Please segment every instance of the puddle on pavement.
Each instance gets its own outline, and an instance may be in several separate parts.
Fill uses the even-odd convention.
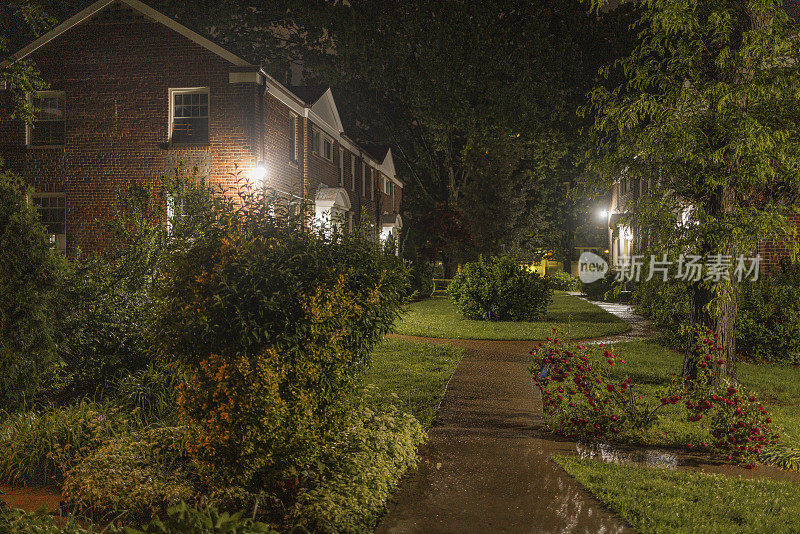
[[[697,459],[690,456],[671,451],[657,449],[639,448],[633,448],[627,449],[606,443],[594,444],[586,444],[576,443],[576,455],[582,459],[591,459],[611,463],[648,467],[673,468],[688,466],[697,466],[699,463]]]

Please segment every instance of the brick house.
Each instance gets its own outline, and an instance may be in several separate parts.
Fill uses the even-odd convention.
[[[372,225],[376,239],[399,230],[403,183],[397,178],[390,149],[362,148],[345,135],[330,88],[287,88],[258,67],[138,0],[99,0],[16,53],[12,59],[31,59],[51,88],[36,95],[37,119],[33,128],[9,117],[13,106],[9,92],[0,88],[0,155],[9,169],[24,177],[36,191],[33,200],[59,249],[73,256],[78,249],[91,252],[109,240],[102,223],[112,213],[117,193],[133,183],[155,184],[179,165],[196,168],[213,183],[230,187],[234,168],[257,185],[263,185],[285,198],[302,198],[314,202],[318,217],[334,215],[349,224],[364,219]]]
[[[606,215],[608,220],[608,228],[609,260],[611,266],[617,265],[620,258],[627,257],[638,254],[647,247],[647,236],[626,225],[623,219],[623,215],[631,210],[636,200],[657,185],[653,179],[644,180],[627,178],[623,177],[612,187],[609,205]],[[755,253],[761,255],[761,269],[768,271],[777,267],[782,259],[788,257],[791,253],[791,246],[769,239],[759,240],[757,249]],[[790,219],[800,230],[800,215],[791,215]]]

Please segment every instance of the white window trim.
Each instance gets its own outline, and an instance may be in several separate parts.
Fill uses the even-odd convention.
[[[50,236],[55,236],[57,240],[53,244],[58,252],[66,252],[67,220],[68,222],[66,200],[66,193],[62,192],[34,192],[28,197],[28,201],[33,205],[34,198],[64,198],[64,234],[47,234]],[[63,236],[63,241],[59,244],[58,236]]]
[[[59,148],[63,148],[66,143],[66,138],[64,144],[60,145],[32,145],[32,126],[28,123],[26,123],[25,130],[25,141],[26,147],[36,149]],[[64,107],[65,105],[64,114],[66,115],[66,102],[65,91],[53,90],[44,90],[33,93],[28,93],[26,97],[29,103],[33,103],[33,95],[40,96],[64,96]],[[66,129],[66,116],[63,119]]]
[[[340,146],[338,150],[339,156],[339,186],[343,188],[345,180],[344,173],[344,148]]]
[[[370,174],[370,182],[371,200],[375,201],[375,174],[377,173],[373,170]]]
[[[209,132],[209,145],[211,140],[211,118],[212,114],[210,89],[207,87],[195,87],[191,88],[168,88],[168,96],[169,102],[168,107],[169,111],[168,116],[168,142],[172,142],[174,115],[174,95],[181,94],[204,93],[208,95],[208,110]]]
[[[327,161],[332,162],[334,161],[334,153],[336,146],[333,137],[324,132],[321,128],[314,126],[316,127],[312,127],[312,153],[321,158]],[[319,133],[320,137],[319,152],[313,149],[313,137],[315,133]],[[331,147],[331,157],[329,158],[324,155],[325,149],[325,142],[326,140],[330,143]]]
[[[356,158],[355,154],[351,154],[351,188],[354,192],[355,190],[356,168]]]
[[[367,171],[368,167],[366,163],[367,162],[362,162],[361,193],[361,197],[366,197],[366,189]]]
[[[299,119],[298,115],[290,111],[291,131],[289,136],[293,136],[293,152],[290,156],[290,163],[297,164],[299,159],[298,154],[298,133]],[[210,96],[209,101],[210,103]]]

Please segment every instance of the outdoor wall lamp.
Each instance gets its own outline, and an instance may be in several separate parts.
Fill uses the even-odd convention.
[[[265,162],[259,161],[251,172],[251,176],[255,184],[259,186],[263,186],[267,175],[267,167]]]

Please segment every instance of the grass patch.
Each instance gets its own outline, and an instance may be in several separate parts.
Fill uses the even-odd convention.
[[[800,447],[800,368],[770,364],[754,364],[740,361],[737,365],[738,375],[742,383],[756,392],[769,411],[774,423],[781,431],[780,446]],[[614,350],[625,363],[616,366],[611,374],[619,378],[627,374],[634,380],[638,394],[655,399],[661,398],[658,391],[668,383],[668,375],[680,370],[683,357],[680,353],[651,342],[635,341],[615,345]],[[690,441],[709,441],[708,429],[701,423],[688,423],[683,418],[685,411],[682,405],[677,405],[665,411],[664,415],[648,433],[638,438],[646,444],[684,447]]]
[[[609,508],[643,534],[657,533],[800,532],[800,493],[796,484],[784,481],[756,480],[652,468],[632,467],[556,455],[553,459]]]
[[[364,382],[377,387],[379,393],[387,397],[387,402],[392,402],[402,411],[412,414],[426,428],[430,427],[447,384],[463,354],[463,349],[450,346],[410,342],[401,340],[387,339],[374,350],[372,367],[365,373]],[[389,398],[393,393],[397,398]]]
[[[553,328],[558,328],[566,333],[566,339],[582,339],[606,336],[626,332],[631,328],[629,324],[599,307],[582,299],[557,291],[543,321],[531,322],[499,321],[481,321],[464,319],[448,297],[436,297],[410,304],[397,329],[397,333],[416,336],[455,339],[514,340],[542,340],[551,335]]]

